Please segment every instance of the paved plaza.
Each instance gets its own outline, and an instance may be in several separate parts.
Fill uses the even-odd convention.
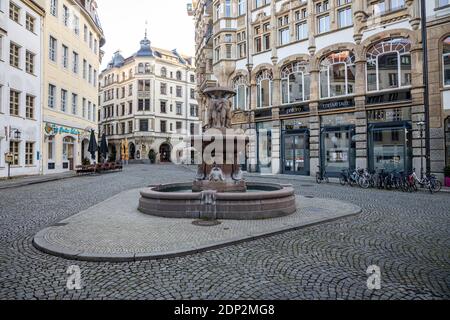
[[[193,171],[185,167],[168,165],[164,166],[133,165],[118,173],[76,178],[0,190],[0,299],[450,299],[450,195],[446,193],[431,195],[425,192],[414,194],[342,187],[336,184],[318,186],[309,179],[298,177],[260,177],[252,174],[247,180],[293,184],[298,194],[302,196],[345,201],[362,208],[361,214],[331,222],[183,257],[123,263],[91,262],[68,260],[43,253],[33,246],[32,239],[36,233],[125,191],[141,188],[153,184],[192,180]],[[73,265],[80,266],[83,289],[79,290],[67,290],[66,283],[68,278],[67,269]],[[367,289],[367,268],[372,265],[381,267],[381,290]]]
[[[271,219],[247,220],[242,221],[232,220],[222,220],[220,224],[206,227],[193,224],[193,219],[176,219],[151,216],[141,213],[137,209],[141,189],[133,189],[121,193],[72,217],[39,232],[34,239],[35,246],[45,252],[64,257],[87,261],[106,261],[121,262],[153,259],[158,258],[180,256],[189,253],[194,253],[224,246],[231,243],[237,243],[270,234],[278,233],[361,213],[360,207],[347,203],[330,199],[314,199],[297,196],[297,212],[288,216]]]

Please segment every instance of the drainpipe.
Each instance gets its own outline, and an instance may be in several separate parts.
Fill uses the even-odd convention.
[[[423,58],[423,71],[424,93],[424,98],[425,120],[425,137],[426,159],[426,173],[430,174],[431,170],[430,147],[430,125],[429,102],[428,74],[428,51],[427,34],[427,30],[426,17],[427,17],[425,0],[421,0],[421,28],[422,36]]]

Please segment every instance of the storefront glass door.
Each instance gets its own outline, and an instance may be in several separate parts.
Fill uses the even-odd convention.
[[[306,149],[307,140],[308,138],[306,133],[300,133],[296,134],[286,134],[284,137],[284,142],[283,173],[288,174],[294,174],[309,175],[309,153]]]

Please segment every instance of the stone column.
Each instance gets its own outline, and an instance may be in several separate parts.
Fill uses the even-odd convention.
[[[336,14],[335,5],[335,1],[331,1],[329,2],[330,10],[329,12],[330,16],[330,24],[331,30],[333,30],[337,29],[337,23],[338,25]]]
[[[315,101],[309,104],[310,110],[309,126],[310,132],[310,175],[314,177],[319,168],[317,168],[320,164],[320,119],[318,111],[319,87],[319,70],[310,70],[311,80],[311,101]]]
[[[356,94],[354,98],[355,102],[355,117],[356,121],[355,136],[354,138],[356,143],[356,167],[363,168],[368,168],[368,148],[367,137],[368,139],[367,131],[368,133],[367,119],[365,107],[365,96],[366,80],[365,82],[366,74],[366,60],[359,56],[358,59],[355,63],[356,72],[355,87],[355,92]]]
[[[307,19],[307,23],[309,28],[309,37],[308,39],[309,43],[308,50],[311,56],[315,53],[316,49],[315,41],[316,27],[314,9],[314,5],[313,1],[308,1],[307,8],[307,12],[309,12]]]
[[[363,3],[362,1],[353,1],[352,4],[352,8],[354,15],[354,39],[357,44],[360,44],[361,41],[363,36],[362,32],[364,23],[364,19],[366,16],[366,14],[364,10]]]
[[[413,159],[413,168],[415,168],[418,175],[421,171],[421,160],[423,154],[424,172],[426,171],[426,163],[425,132],[421,143],[419,122],[425,121],[424,92],[422,70],[423,52],[420,44],[411,49],[412,79],[412,87],[411,91],[412,99],[411,117],[412,119],[412,137]],[[421,151],[421,144],[423,145],[423,149]]]
[[[280,172],[281,145],[281,123],[279,117],[279,107],[273,107],[272,110],[272,166],[272,174],[279,174]]]

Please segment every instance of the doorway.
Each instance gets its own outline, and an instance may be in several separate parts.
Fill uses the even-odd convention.
[[[129,160],[135,160],[135,156],[136,150],[134,143],[130,143],[129,146]]]
[[[162,163],[166,163],[171,162],[171,148],[169,144],[165,143],[160,146],[159,154],[160,152],[160,162]]]
[[[309,147],[309,134],[305,129],[304,131],[288,132],[283,135],[282,158],[282,170],[284,174],[301,175],[307,176],[310,174]]]
[[[63,161],[69,164],[68,165],[68,166],[63,164],[63,168],[67,168],[72,171],[73,169],[74,171],[74,138],[70,137],[65,137],[63,140]]]

